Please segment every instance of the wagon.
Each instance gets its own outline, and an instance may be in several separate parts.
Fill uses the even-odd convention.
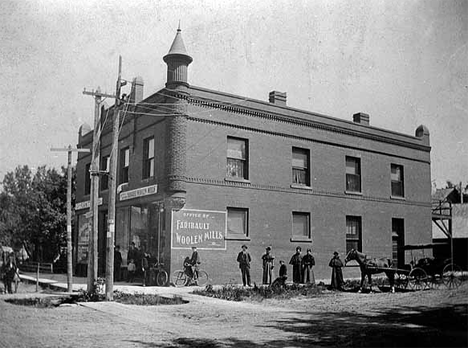
[[[410,251],[410,257],[411,261],[402,269],[396,269],[396,278],[395,280],[399,287],[404,288],[408,288],[414,290],[422,290],[428,288],[438,288],[443,285],[450,289],[454,288],[458,288],[464,279],[464,274],[461,268],[457,265],[453,263],[451,258],[445,259],[424,256],[424,250],[431,249],[441,244],[432,243],[434,244],[426,244],[406,245],[402,247],[403,250]],[[423,255],[418,260],[413,254],[413,250],[421,250]]]

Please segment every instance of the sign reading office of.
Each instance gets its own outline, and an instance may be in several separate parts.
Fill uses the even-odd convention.
[[[226,231],[226,212],[218,211],[210,211],[186,209],[176,211],[172,211],[172,249],[189,249],[193,246],[203,250],[226,250],[226,243],[225,239]]]

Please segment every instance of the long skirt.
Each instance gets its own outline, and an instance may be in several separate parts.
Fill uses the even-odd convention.
[[[302,275],[301,272],[301,265],[299,264],[294,264],[293,267],[293,283],[299,283],[303,282],[301,280]]]
[[[267,264],[263,269],[263,284],[268,284],[269,286],[272,282],[272,269],[270,264]]]
[[[315,279],[313,270],[312,266],[305,266],[303,272],[303,282],[307,284],[314,284],[315,286]]]

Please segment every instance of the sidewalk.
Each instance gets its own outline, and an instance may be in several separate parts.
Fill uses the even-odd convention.
[[[114,291],[118,291],[126,293],[155,294],[169,296],[179,295],[179,296],[188,294],[194,290],[204,288],[202,287],[190,286],[180,287],[168,286],[164,287],[154,286],[144,286],[140,283],[115,282],[113,287]],[[39,276],[39,285],[61,291],[68,291],[67,274],[57,274],[41,273]],[[81,277],[73,277],[72,282],[74,292],[87,289],[87,278]],[[33,272],[20,272],[20,277],[22,280],[32,284],[36,284],[36,274]]]

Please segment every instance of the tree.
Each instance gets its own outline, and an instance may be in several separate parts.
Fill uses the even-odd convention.
[[[35,261],[52,262],[66,244],[66,193],[67,187],[66,168],[62,168],[60,173],[55,169],[47,169],[46,166],[39,167],[34,175],[28,166],[19,166],[14,171],[6,174],[3,181],[3,191],[0,195],[0,241],[5,244],[9,243],[17,250],[23,245]]]

